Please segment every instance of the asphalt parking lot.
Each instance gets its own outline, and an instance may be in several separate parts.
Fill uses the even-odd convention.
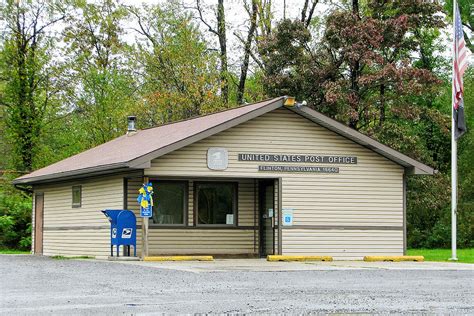
[[[2,276],[0,299],[0,313],[5,315],[44,314],[70,315],[75,314],[128,314],[179,313],[291,313],[435,313],[442,314],[449,313],[474,314],[474,265],[454,263],[374,263],[352,262],[302,263],[271,263],[261,260],[218,260],[214,262],[180,262],[176,263],[132,262],[114,262],[95,260],[62,260],[24,255],[0,255],[0,272]]]

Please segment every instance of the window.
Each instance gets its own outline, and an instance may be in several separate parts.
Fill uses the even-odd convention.
[[[196,183],[196,187],[197,225],[236,225],[236,195],[237,187],[236,183],[215,182],[213,183]]]
[[[187,208],[187,182],[179,181],[158,181],[153,183],[153,187],[154,191],[153,198],[154,205],[153,210],[153,217],[152,219],[154,224],[165,225],[184,225],[186,216],[185,215]]]
[[[72,207],[77,208],[81,207],[82,201],[82,187],[80,186],[73,186],[72,189]]]

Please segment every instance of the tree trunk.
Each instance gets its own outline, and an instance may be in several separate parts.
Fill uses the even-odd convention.
[[[352,13],[356,15],[358,18],[359,16],[359,0],[352,0]]]
[[[379,112],[380,110],[379,117],[379,127],[382,127],[383,123],[385,120],[385,85],[383,84],[381,84],[380,89],[380,107]]]
[[[355,96],[360,100],[359,95],[359,91],[358,80],[359,76],[360,62],[356,60],[350,69],[350,73],[351,89]],[[352,0],[352,12],[355,16],[359,18],[359,4],[358,0]],[[353,129],[358,129],[358,124],[361,118],[357,117],[351,117],[349,123],[350,127],[355,128]],[[353,110],[359,113],[359,104],[357,104],[357,107]]]
[[[311,4],[311,7],[309,7],[309,0],[305,0],[304,5],[302,10],[302,14],[301,21],[305,26],[307,28],[308,28],[311,22],[315,9],[316,5],[318,4],[319,0],[313,0]],[[308,10],[308,6],[309,8],[309,12],[307,12]]]
[[[243,104],[245,100],[243,100],[245,89],[245,84],[247,76],[249,64],[249,59],[251,51],[251,46],[256,28],[257,12],[257,0],[252,0],[252,7],[249,31],[245,45],[244,52],[244,59],[241,68],[241,73],[239,83],[237,96],[237,100],[238,104]]]
[[[229,92],[228,81],[228,62],[227,58],[226,35],[226,27],[224,5],[224,0],[218,0],[217,15],[217,30],[220,48],[221,75],[221,82],[222,86],[221,89],[222,93],[222,97],[224,104],[228,104],[228,96]]]
[[[20,24],[21,15],[19,5],[17,3],[16,29],[15,44],[17,47],[16,65],[18,76],[18,90],[17,97],[18,102],[16,106],[18,113],[19,119],[12,128],[15,130],[18,140],[20,160],[15,163],[15,168],[22,171],[29,172],[33,169],[33,153],[34,145],[33,136],[36,131],[35,125],[36,121],[34,104],[33,93],[30,89],[34,87],[32,82],[33,70],[29,73],[27,64],[29,59],[28,50],[32,51],[31,45],[28,46],[26,31],[24,25]]]

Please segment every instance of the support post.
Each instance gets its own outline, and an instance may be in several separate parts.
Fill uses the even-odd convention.
[[[149,218],[147,217],[143,217],[142,220],[142,250],[141,254],[142,259],[143,259],[148,256],[148,236]]]
[[[147,217],[142,217],[142,246],[141,257],[142,261],[145,257],[147,257],[149,252],[148,243],[149,220],[149,218]],[[145,176],[144,175],[143,180],[144,184],[148,183],[149,182],[149,178]]]
[[[452,93],[451,112],[452,116],[451,139],[451,210],[452,232],[451,230],[452,255],[449,260],[457,261],[457,245],[456,234],[457,222],[456,218],[457,208],[457,143],[455,135],[456,123],[454,117],[454,88],[454,78],[452,80]],[[456,11],[457,1],[455,0],[453,2],[453,32],[455,32],[455,27]],[[453,44],[453,70],[452,75],[454,76],[454,67],[456,50]],[[456,34],[453,34],[453,39],[455,38]]]
[[[456,239],[457,231],[457,217],[456,219],[457,211],[457,144],[454,133],[456,126],[455,128],[454,116],[452,119],[452,129],[451,150],[452,154],[451,161],[451,225],[451,234],[452,254],[449,260],[456,261],[458,260],[457,255],[457,237]]]

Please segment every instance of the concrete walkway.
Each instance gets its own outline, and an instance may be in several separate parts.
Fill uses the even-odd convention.
[[[198,273],[211,272],[239,271],[272,272],[297,271],[351,270],[358,270],[362,269],[367,270],[451,270],[470,270],[474,272],[474,264],[443,262],[375,262],[353,261],[315,262],[269,262],[264,259],[217,259],[214,261],[189,261],[167,262],[151,262],[131,261],[119,262],[122,263],[136,265],[145,267],[183,271]]]

